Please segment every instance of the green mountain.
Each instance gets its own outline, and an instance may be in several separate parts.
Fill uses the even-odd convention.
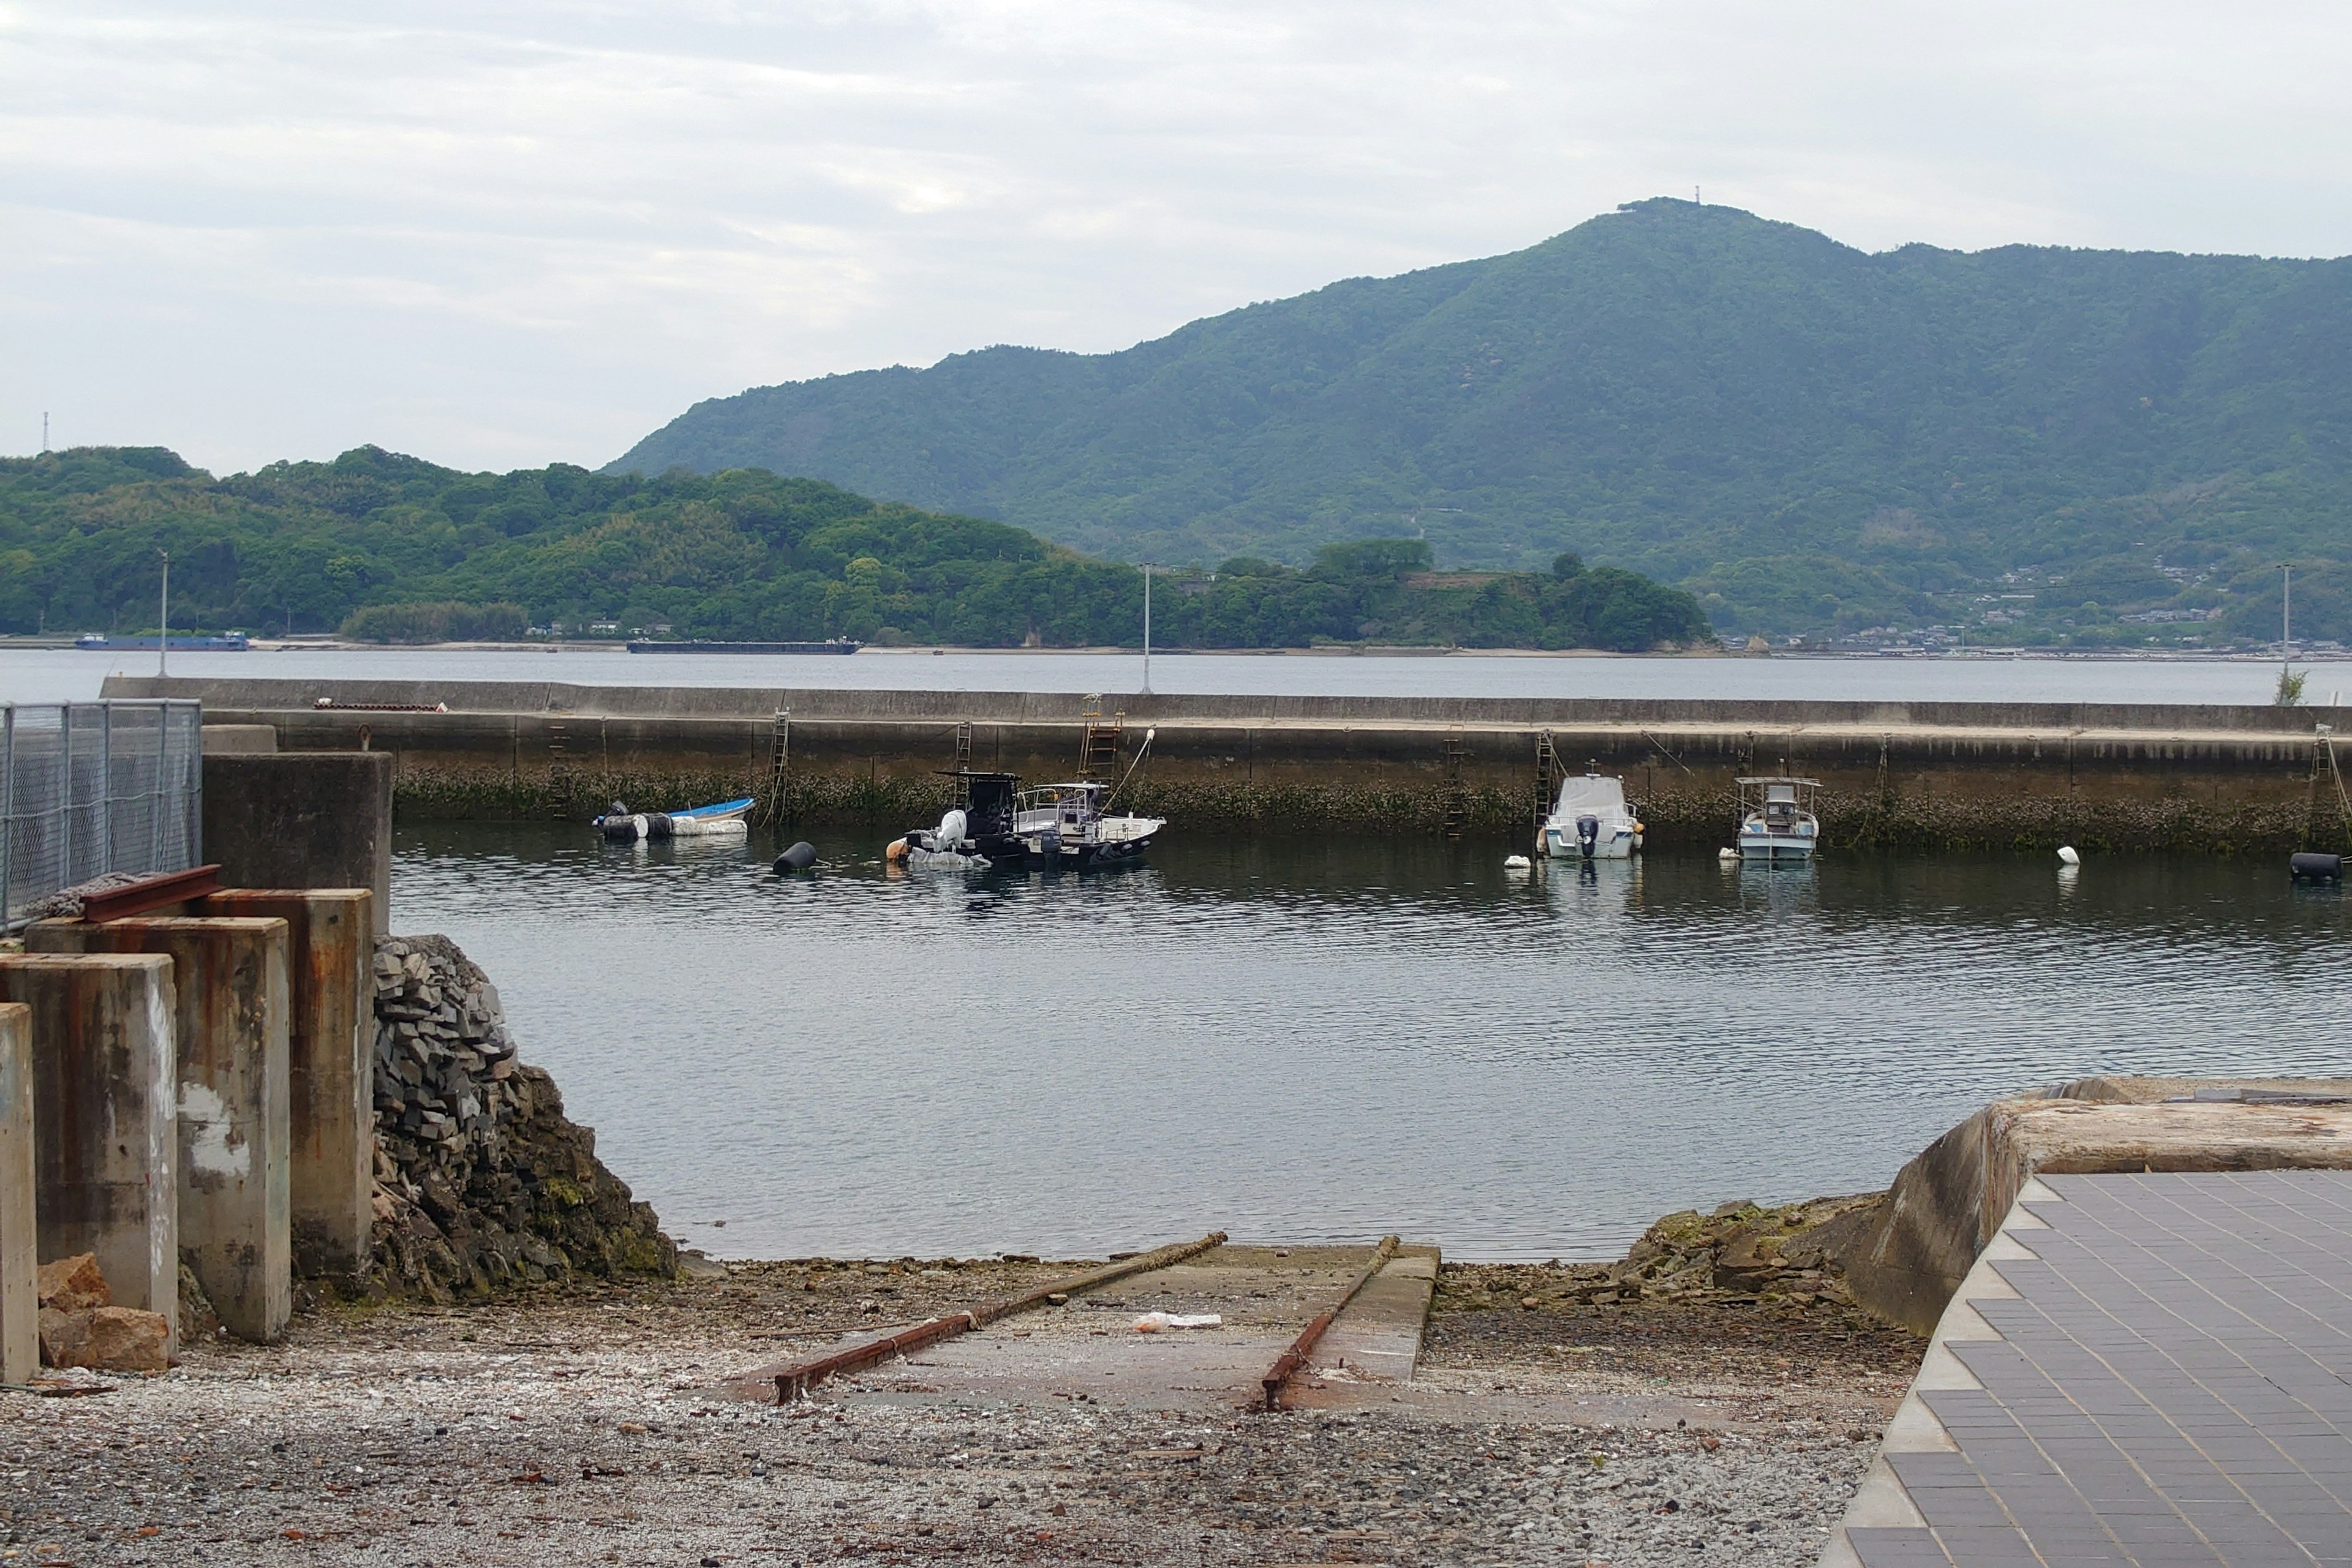
[[[682,637],[947,643],[981,647],[1135,645],[1140,638],[1145,579],[1134,566],[1092,560],[1006,524],[870,500],[821,481],[759,472],[601,476],[565,465],[499,475],[462,473],[367,447],[327,463],[287,463],[217,479],[161,448],[87,448],[0,462],[0,633],[152,630],[163,552],[170,552],[174,627],[325,630],[390,642],[521,637],[529,626],[665,628]],[[1259,647],[1342,642],[1637,650],[1706,637],[1706,621],[1691,595],[1634,574],[1564,557],[1538,574],[1435,573],[1426,542],[1393,539],[1328,546],[1303,571],[1248,559],[1162,583],[1154,605],[1155,640],[1165,647]]]
[[[2212,634],[2275,635],[2277,560],[2352,557],[2352,263],[2012,247],[1969,254],[1915,245],[1875,256],[1736,209],[1661,199],[1634,204],[1524,251],[1249,306],[1118,353],[1083,355],[998,346],[940,362],[767,387],[698,405],[613,464],[614,472],[761,467],[1006,521],[1118,559],[1213,562],[1239,552],[1300,563],[1335,539],[1424,535],[1448,565],[1527,568],[1569,549],[1692,587],[1725,629],[1802,632],[1937,622],[1984,636],[2107,641]],[[2317,572],[2313,632],[2352,637],[2352,575]]]

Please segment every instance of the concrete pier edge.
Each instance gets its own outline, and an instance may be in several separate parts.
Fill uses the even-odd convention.
[[[2170,848],[2185,851],[2352,846],[2328,755],[2352,710],[2177,705],[1703,701],[1694,700],[1104,696],[1102,721],[1122,722],[1117,759],[1131,763],[1148,729],[1154,748],[1125,798],[1137,808],[1190,822],[1529,832],[1538,791],[1538,741],[1567,769],[1622,775],[1656,845],[1720,846],[1732,829],[1733,779],[1797,771],[1818,779],[1826,837],[1833,846]],[[403,812],[417,816],[586,817],[617,796],[648,809],[753,794],[782,816],[903,825],[945,805],[957,763],[1013,772],[1038,783],[1074,775],[1088,723],[1086,697],[1073,693],[572,686],[555,682],[108,679],[108,695],[199,697],[210,720],[269,727],[283,752],[274,757],[215,758],[254,773],[290,754],[364,751],[389,754],[390,786]]]

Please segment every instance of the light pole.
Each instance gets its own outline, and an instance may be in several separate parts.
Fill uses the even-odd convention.
[[[1150,681],[1151,584],[1152,566],[1147,563],[1141,568],[1144,578],[1144,601],[1142,628],[1143,660],[1141,695],[1151,695]]]
[[[159,616],[159,679],[167,675],[168,646],[169,555],[167,551],[158,551],[162,563],[162,581]]]
[[[2283,684],[2291,673],[2291,563],[2282,563],[2283,582],[2282,640],[2282,679]]]

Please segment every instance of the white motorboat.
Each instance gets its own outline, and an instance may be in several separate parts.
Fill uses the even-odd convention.
[[[962,804],[946,814],[937,829],[917,829],[886,847],[885,858],[892,863],[948,858],[985,867],[1088,869],[1138,861],[1167,822],[1163,819],[1108,813],[1111,786],[1097,781],[1080,781],[1021,790],[1015,774],[963,770],[952,774],[961,786]]]
[[[1811,806],[1819,785],[1816,780],[1779,775],[1738,778],[1741,814],[1738,839],[1738,853],[1743,861],[1805,861],[1811,858],[1819,846],[1819,822]]]
[[[1551,858],[1581,860],[1629,858],[1643,844],[1643,826],[1625,798],[1622,777],[1588,774],[1565,778],[1553,811],[1539,832],[1540,853]]]

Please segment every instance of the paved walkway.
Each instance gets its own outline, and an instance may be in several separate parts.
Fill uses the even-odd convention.
[[[2242,1173],[2049,1176],[2031,1184],[1946,1316],[1882,1456],[1823,1563],[1873,1568],[2185,1568],[2189,1565],[2352,1564],[2352,1173],[2277,1171]]]

